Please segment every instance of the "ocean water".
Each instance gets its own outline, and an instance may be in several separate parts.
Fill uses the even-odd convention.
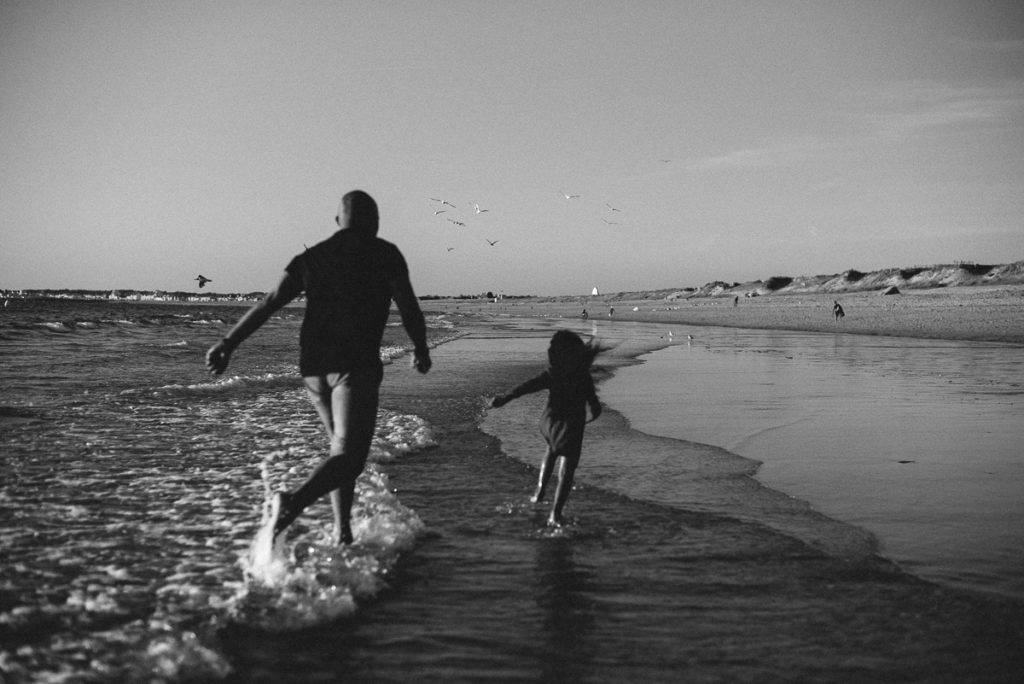
[[[657,681],[815,680],[1016,681],[1024,661],[1024,605],[1016,598],[929,581],[890,561],[874,533],[756,480],[757,461],[706,441],[639,432],[613,404],[588,430],[579,482],[567,509],[569,524],[557,531],[544,527],[545,507],[527,505],[541,448],[535,426],[542,396],[523,398],[497,411],[484,409],[484,399],[539,371],[548,336],[565,321],[472,320],[441,312],[428,315],[436,367],[425,377],[406,368],[401,328],[388,328],[382,405],[371,465],[359,482],[353,547],[332,548],[326,502],[310,508],[285,540],[272,550],[259,544],[269,492],[299,483],[323,454],[325,441],[294,375],[299,309],[286,309],[236,352],[226,376],[212,380],[202,367],[203,353],[243,310],[234,307],[14,300],[0,312],[0,440],[0,672],[7,681],[398,681],[402,680]],[[600,335],[616,345],[597,371],[602,386],[632,370],[631,357],[666,345],[666,327],[637,325],[602,328]]]

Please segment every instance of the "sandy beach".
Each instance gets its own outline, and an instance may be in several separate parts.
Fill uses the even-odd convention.
[[[439,300],[424,303],[427,309],[524,317],[579,318],[585,308],[590,317],[607,320],[611,309],[615,320],[752,328],[899,336],[936,339],[990,341],[1024,344],[1024,285],[973,286],[909,290],[897,295],[883,296],[876,291],[847,293],[787,294],[748,298],[740,297],[735,306],[733,297],[653,298],[634,298],[630,295],[618,295],[510,298],[497,302],[470,300]],[[832,315],[833,300],[838,300],[845,310],[845,317],[837,324]]]

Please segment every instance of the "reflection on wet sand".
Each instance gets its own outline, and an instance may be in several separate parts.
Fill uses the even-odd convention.
[[[596,645],[591,638],[595,621],[593,600],[587,593],[592,574],[574,563],[572,538],[553,537],[540,540],[537,545],[536,564],[537,586],[537,605],[543,611],[542,624],[544,630],[543,653],[538,659],[542,669],[542,681],[577,681],[584,673],[579,670],[579,664],[588,662]]]

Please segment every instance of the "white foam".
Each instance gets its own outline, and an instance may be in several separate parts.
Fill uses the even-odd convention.
[[[180,394],[184,393],[207,394],[226,393],[252,387],[298,387],[301,381],[295,373],[267,373],[262,375],[250,376],[238,375],[209,382],[196,383],[188,385],[176,384],[171,384],[149,389],[129,389],[121,391],[120,395],[150,394],[157,396],[168,394]]]
[[[386,410],[378,411],[377,426],[369,460],[380,463],[390,462],[401,456],[412,452],[436,447],[437,443],[431,428],[426,421],[416,415],[401,414]]]
[[[224,604],[234,619],[272,631],[296,630],[351,614],[357,610],[357,600],[372,598],[385,586],[385,578],[401,553],[413,546],[425,526],[415,512],[403,505],[391,489],[388,478],[377,463],[436,445],[430,426],[417,416],[381,411],[371,453],[371,461],[357,481],[352,523],[354,544],[342,547],[334,544],[326,525],[316,525],[290,542],[283,533],[273,542],[268,510],[273,490],[271,466],[290,455],[290,450],[279,450],[265,455],[260,465],[264,486],[264,520],[248,550],[238,558],[246,580],[235,595]],[[288,475],[301,477],[305,474],[292,467]]]
[[[197,678],[200,674],[205,678],[225,678],[232,670],[226,659],[211,649],[203,645],[192,631],[162,635],[152,640],[147,646],[144,661],[147,681],[168,680],[174,681]]]

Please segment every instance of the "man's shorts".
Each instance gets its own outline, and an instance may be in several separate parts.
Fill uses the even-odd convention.
[[[347,463],[356,473],[361,472],[367,458],[374,433],[379,397],[379,388],[383,375],[383,367],[376,364],[370,368],[343,372],[335,372],[320,376],[306,376],[304,382],[309,396],[325,424],[329,421],[332,431],[331,456],[343,455]]]

